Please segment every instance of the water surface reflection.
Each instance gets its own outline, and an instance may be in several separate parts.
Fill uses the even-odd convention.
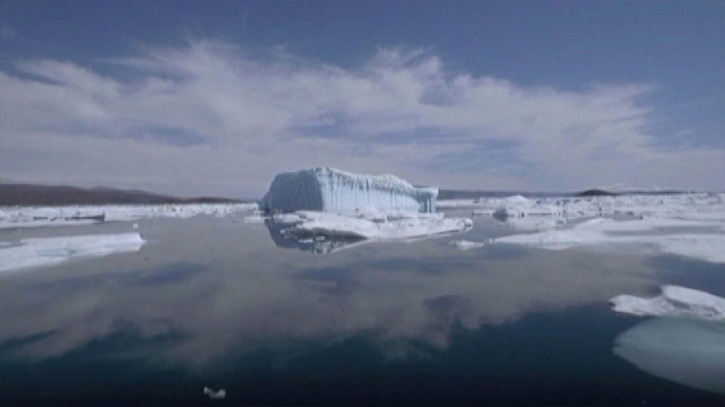
[[[154,351],[154,358],[194,365],[221,360],[229,352],[247,352],[291,341],[337,340],[366,332],[393,356],[407,353],[410,343],[425,343],[441,350],[447,348],[454,325],[469,329],[485,324],[498,325],[532,312],[556,311],[575,306],[606,303],[609,297],[623,292],[645,295],[655,291],[659,282],[642,256],[612,255],[575,251],[552,252],[491,246],[462,253],[448,245],[449,237],[406,243],[372,243],[322,257],[298,250],[280,250],[273,231],[263,225],[233,223],[224,219],[200,218],[183,221],[150,220],[141,224],[141,235],[150,242],[139,252],[73,262],[52,268],[3,277],[0,294],[3,316],[0,326],[0,342],[14,344],[3,349],[4,356],[38,358],[61,355],[96,340],[131,328],[140,338],[175,338]],[[474,239],[492,237],[490,224],[470,232]]]

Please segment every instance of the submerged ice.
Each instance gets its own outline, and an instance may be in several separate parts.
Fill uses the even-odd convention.
[[[637,325],[617,337],[615,341],[614,353],[646,372],[690,387],[725,394],[725,323],[725,299],[705,292],[678,286],[667,285],[662,287],[662,294],[652,298],[644,298],[628,295],[619,295],[609,300],[614,311],[639,316],[656,317]]]
[[[613,353],[648,373],[680,384],[699,389],[719,393],[725,393],[725,324],[688,319],[658,318],[642,322],[616,338]]]

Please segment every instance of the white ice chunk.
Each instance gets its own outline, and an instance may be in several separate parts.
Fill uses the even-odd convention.
[[[437,188],[418,188],[406,181],[391,175],[374,176],[351,173],[335,169],[319,167],[295,172],[278,174],[271,183],[269,190],[260,202],[260,208],[266,212],[311,210],[324,212],[347,213],[366,208],[387,209],[396,209],[417,212],[435,212],[435,200],[438,193]]]
[[[619,295],[610,299],[614,311],[641,316],[679,317],[719,321],[725,321],[725,299],[702,291],[671,285],[661,286],[662,295],[652,298],[644,298],[628,295]]]
[[[719,393],[725,393],[725,328],[724,324],[688,319],[657,318],[643,322],[623,333],[615,341],[614,353],[647,373],[694,388]]]
[[[0,248],[0,272],[10,272],[28,268],[49,266],[63,262],[75,257],[96,257],[123,252],[137,252],[145,242],[138,233],[125,233],[123,234],[89,235],[40,238],[30,238],[21,240],[18,245],[7,246]]]
[[[226,397],[226,393],[225,389],[214,390],[208,387],[204,387],[203,392],[203,394],[208,396],[209,398],[214,400],[223,399]]]
[[[482,247],[485,246],[486,242],[479,242],[463,240],[454,240],[449,242],[450,245],[460,250],[464,251]]]

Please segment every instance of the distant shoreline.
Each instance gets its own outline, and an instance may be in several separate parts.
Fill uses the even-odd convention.
[[[19,184],[0,184],[0,206],[49,206],[126,204],[130,205],[147,204],[193,204],[242,203],[255,202],[255,199],[238,199],[208,196],[185,198],[148,192],[140,190],[129,190],[105,187],[85,188],[69,186],[60,186],[17,183]],[[590,189],[579,192],[541,192],[519,191],[491,191],[473,190],[439,189],[438,200],[487,198],[520,195],[530,198],[559,197],[572,197],[632,195],[666,195],[691,193],[696,191],[666,190],[649,191],[645,190],[601,191],[605,193],[590,193],[600,189]]]
[[[31,184],[0,184],[0,206],[53,206],[86,205],[133,204],[194,204],[237,203],[250,202],[237,199],[205,196],[201,197],[185,198],[159,194],[138,190],[128,190],[102,187],[90,188],[84,188],[68,186],[55,186]]]

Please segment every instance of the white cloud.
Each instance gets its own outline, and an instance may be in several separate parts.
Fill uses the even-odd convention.
[[[349,70],[296,56],[285,49],[274,49],[264,56],[250,56],[245,50],[228,44],[201,41],[182,48],[146,48],[141,55],[107,61],[107,69],[94,71],[66,61],[44,60],[25,61],[17,65],[23,76],[0,72],[0,170],[4,177],[37,182],[116,185],[151,188],[185,194],[212,193],[232,195],[260,195],[275,172],[317,165],[331,165],[362,172],[392,172],[418,183],[438,184],[446,187],[551,189],[564,190],[621,182],[646,187],[655,185],[684,188],[721,188],[725,180],[724,151],[693,148],[668,151],[657,149],[653,135],[644,131],[659,113],[646,103],[653,87],[634,84],[612,86],[594,85],[585,91],[568,91],[547,87],[523,87],[501,79],[448,72],[440,59],[423,50],[382,49],[361,68]],[[471,154],[492,144],[506,144],[506,166]],[[446,167],[446,161],[469,160],[470,165]]]

